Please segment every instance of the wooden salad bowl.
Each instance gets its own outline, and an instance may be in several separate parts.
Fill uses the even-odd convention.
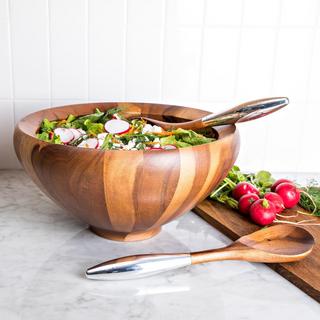
[[[15,128],[14,139],[15,150],[19,160],[28,174],[43,192],[58,204],[89,225],[91,230],[100,236],[113,240],[132,241],[147,239],[158,233],[162,225],[190,210],[207,197],[211,192],[227,174],[235,162],[239,149],[239,133],[234,125],[222,126],[215,129],[218,140],[206,144],[172,150],[140,150],[132,151],[87,149],[48,143],[37,139],[35,135],[44,117],[50,120],[66,118],[69,114],[82,115],[92,113],[96,107],[103,111],[117,106],[124,109],[127,116],[146,116],[166,121],[184,121],[191,120],[210,114],[205,111],[186,107],[158,104],[136,103],[88,103],[45,109],[31,114],[22,119]]]

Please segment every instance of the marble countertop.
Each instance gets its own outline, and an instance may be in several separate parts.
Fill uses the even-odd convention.
[[[286,280],[264,265],[233,261],[218,262],[190,267],[143,279],[117,282],[94,281],[86,279],[84,275],[86,268],[105,260],[129,254],[159,252],[182,252],[190,250],[200,250],[227,245],[230,240],[191,212],[164,226],[162,232],[150,240],[134,243],[121,243],[109,241],[92,234],[84,224],[71,217],[40,192],[23,171],[0,171],[0,318],[5,320],[18,319],[75,319],[79,320],[98,319],[146,319],[151,320],[173,319],[177,320],[206,319],[302,319],[319,319],[320,305]]]

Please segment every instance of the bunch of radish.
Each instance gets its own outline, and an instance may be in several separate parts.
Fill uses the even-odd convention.
[[[271,187],[271,192],[266,192],[261,199],[260,196],[260,191],[253,185],[248,182],[241,182],[236,185],[232,192],[232,197],[238,201],[238,209],[242,214],[250,216],[253,222],[262,226],[268,225],[275,221],[278,215],[285,209],[291,208],[298,204],[300,197],[300,191],[292,181],[285,179],[278,179]]]

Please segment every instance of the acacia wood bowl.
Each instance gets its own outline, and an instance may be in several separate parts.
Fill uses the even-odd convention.
[[[16,153],[25,170],[42,191],[58,204],[88,224],[93,232],[108,239],[124,241],[133,241],[147,239],[158,233],[162,225],[187,212],[208,196],[211,192],[227,174],[235,162],[239,149],[239,133],[234,125],[219,127],[215,129],[218,140],[206,144],[173,150],[124,151],[120,150],[105,151],[52,144],[39,140],[34,136],[44,118],[51,120],[64,119],[70,114],[81,115],[92,113],[96,107],[103,111],[118,106],[125,109],[127,116],[147,116],[166,121],[181,121],[192,120],[207,115],[208,112],[197,109],[159,104],[133,103],[88,103],[45,109],[28,115],[17,124],[14,135],[14,144]]]

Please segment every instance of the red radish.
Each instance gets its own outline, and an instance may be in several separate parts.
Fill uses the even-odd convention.
[[[83,140],[78,146],[78,147],[85,148],[90,148],[94,149],[98,147],[98,139],[94,138],[88,138],[90,139]]]
[[[105,130],[110,133],[115,134],[122,134],[130,130],[130,126],[128,122],[123,120],[115,119],[111,119],[105,123]]]
[[[253,203],[258,200],[259,200],[259,196],[257,194],[253,193],[249,193],[244,195],[239,199],[238,206],[239,211],[244,214],[249,214],[250,208]]]
[[[158,147],[152,147],[148,150],[159,150],[157,151],[162,150],[164,150],[162,148]]]
[[[95,148],[99,148],[97,149],[101,148],[102,144],[103,146],[104,139],[98,139],[98,146]]]
[[[167,150],[173,150],[178,148],[174,145],[170,144],[162,146],[162,149]]]
[[[250,210],[250,216],[253,221],[257,224],[264,226],[271,224],[276,218],[276,209],[273,203],[269,201],[266,199],[259,199],[251,205]]]
[[[53,139],[54,133],[53,132],[49,132],[49,138],[50,140]]]
[[[237,186],[233,189],[232,194],[233,198],[237,200],[238,200],[244,195],[250,193],[254,193],[258,195],[259,194],[259,190],[254,186],[251,184],[247,182],[241,182],[236,185]]]
[[[80,133],[81,135],[85,135],[87,133],[82,129],[77,129]]]
[[[283,182],[276,187],[276,192],[282,199],[285,207],[287,208],[291,208],[298,204],[298,203],[300,199],[300,192],[299,190],[294,184],[286,182]]]
[[[273,203],[276,209],[276,213],[281,213],[285,208],[283,200],[279,194],[272,192],[267,192],[264,196],[264,198],[268,200]]]
[[[74,136],[71,130],[66,128],[56,128],[54,131],[55,134],[60,137],[61,142],[65,144],[69,143],[70,142],[74,139]]]
[[[279,179],[275,181],[271,187],[271,191],[275,192],[276,187],[280,184],[286,182],[293,184],[293,182],[287,179]]]
[[[68,129],[73,133],[74,137],[73,140],[76,140],[81,137],[81,134],[79,130],[72,128]]]

